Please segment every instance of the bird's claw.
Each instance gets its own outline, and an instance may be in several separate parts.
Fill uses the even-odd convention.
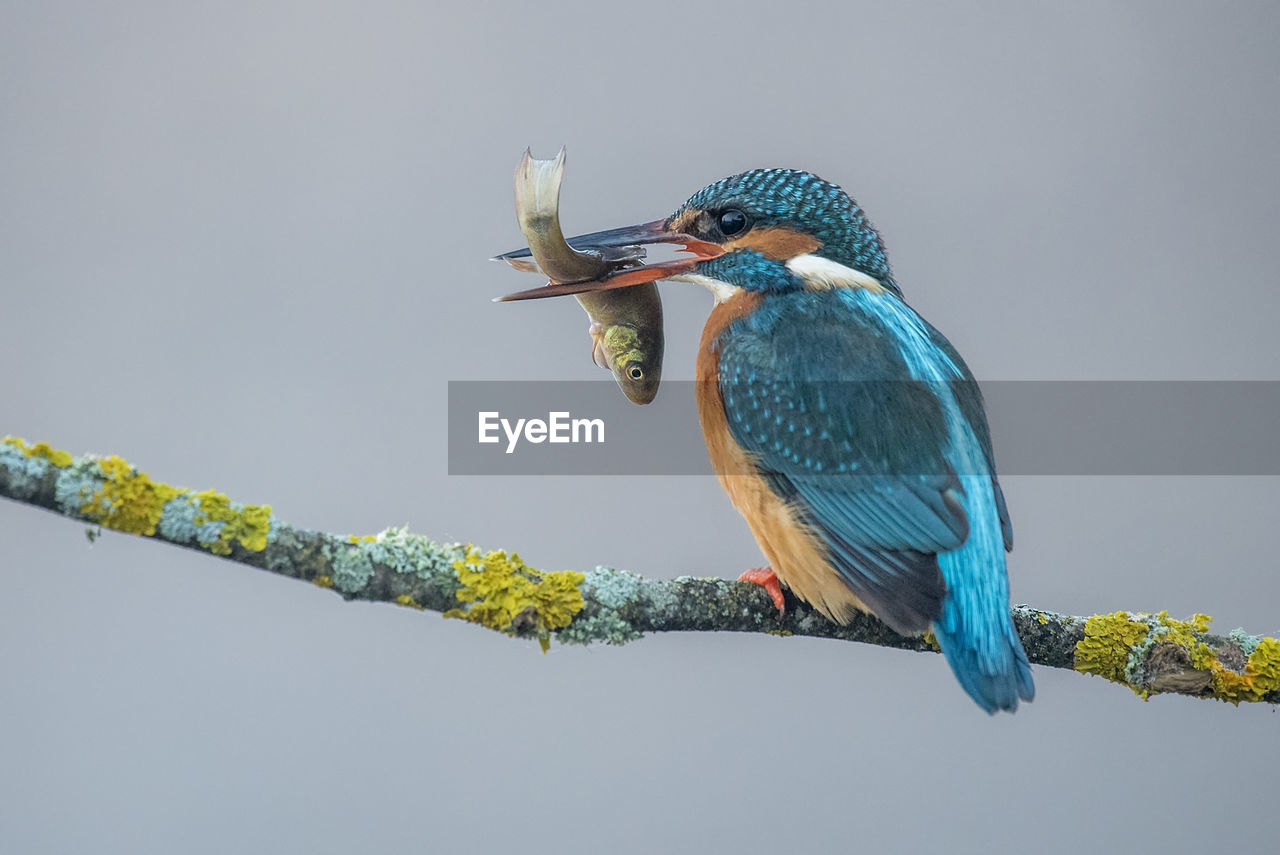
[[[748,569],[737,578],[741,582],[747,582],[759,585],[768,593],[779,613],[780,618],[785,616],[785,600],[776,574],[770,567]]]

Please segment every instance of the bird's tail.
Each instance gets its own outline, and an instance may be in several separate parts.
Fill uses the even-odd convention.
[[[976,626],[961,612],[954,598],[949,596],[945,603],[942,617],[932,625],[942,651],[958,681],[971,698],[988,713],[993,714],[999,710],[1016,711],[1020,699],[1028,702],[1034,699],[1034,685],[1027,657],[1005,606],[1002,625],[996,626]]]
[[[1003,544],[993,508],[979,508],[991,512],[971,514],[970,535],[961,549],[938,554],[938,563],[948,589],[941,616],[931,625],[943,653],[959,683],[980,707],[992,714],[999,710],[1015,711],[1020,700],[1031,701],[1034,697],[1034,686],[1028,660],[1010,615],[1008,585]],[[991,495],[976,482],[966,485],[967,495],[988,500]]]

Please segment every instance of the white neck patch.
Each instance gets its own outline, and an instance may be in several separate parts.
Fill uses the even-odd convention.
[[[742,291],[741,287],[702,274],[692,273],[685,273],[669,277],[669,281],[681,281],[701,285],[706,288],[712,293],[717,304],[724,303]]]
[[[819,290],[827,290],[837,288],[864,288],[874,293],[883,293],[886,289],[882,282],[867,274],[821,256],[810,254],[800,254],[786,261],[787,269],[803,280],[808,288]]]

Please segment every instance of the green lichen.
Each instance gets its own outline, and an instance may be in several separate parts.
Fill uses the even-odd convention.
[[[636,574],[605,566],[599,566],[585,574],[585,584],[589,586],[596,601],[611,609],[619,609],[636,602],[643,588],[644,580]]]
[[[613,645],[621,645],[642,637],[642,633],[636,631],[630,623],[623,619],[614,610],[608,610],[589,618],[575,620],[567,627],[561,630],[557,637],[562,643],[588,645],[594,643],[603,643]]]
[[[408,531],[406,527],[392,527],[373,535],[352,535],[324,546],[321,553],[332,563],[334,587],[346,594],[359,594],[376,575],[380,568],[386,568],[398,574],[415,576],[424,581],[448,585],[450,595],[456,582],[454,563],[466,557],[467,549],[459,544],[442,544]]]
[[[454,568],[461,586],[456,595],[462,607],[445,611],[444,617],[463,619],[512,635],[532,634],[537,637],[543,652],[549,650],[550,631],[567,627],[585,604],[579,587],[585,579],[584,573],[572,571],[545,572],[527,566],[515,552],[508,556],[505,551],[491,551],[481,555],[478,550],[469,549],[464,559],[454,562]]]
[[[84,496],[86,489],[82,483],[75,495],[83,501],[78,508],[79,513],[102,526],[127,533],[149,536],[154,535],[166,503],[184,492],[166,484],[152,481],[147,474],[136,469],[121,458],[114,455],[96,460],[85,460],[71,469],[83,467],[91,470],[80,475],[98,475],[100,486],[89,496]],[[92,467],[96,467],[99,471],[93,474]]]
[[[462,544],[444,544],[410,532],[407,527],[389,527],[375,535],[367,535],[359,538],[358,547],[366,552],[374,563],[388,567],[398,574],[415,576],[420,579],[427,580],[446,575],[452,579],[454,563],[465,558],[467,550]]]
[[[1246,656],[1250,655],[1256,650],[1262,639],[1258,636],[1250,634],[1241,627],[1238,627],[1229,633],[1229,638],[1237,644]]]
[[[345,594],[357,594],[375,576],[375,568],[369,555],[361,549],[338,547],[333,555],[326,546],[324,554],[330,558],[333,571],[333,587]]]
[[[1084,673],[1094,674],[1112,681],[1128,685],[1141,695],[1142,691],[1132,686],[1126,678],[1133,648],[1145,638],[1150,629],[1144,621],[1135,619],[1128,612],[1117,612],[1106,615],[1094,615],[1086,621],[1084,638],[1075,646],[1074,668]]]
[[[663,614],[677,608],[682,596],[682,587],[691,583],[708,581],[726,585],[725,580],[714,577],[698,577],[684,576],[671,580],[646,579],[634,573],[601,565],[586,573],[584,589],[592,599],[604,607],[618,611],[623,615],[645,612]]]
[[[198,510],[193,523],[198,527],[220,524],[217,539],[208,544],[209,551],[219,555],[230,555],[233,543],[237,542],[245,549],[252,552],[265,551],[270,526],[271,506],[245,505],[231,501],[226,495],[210,490],[193,494],[192,500]]]

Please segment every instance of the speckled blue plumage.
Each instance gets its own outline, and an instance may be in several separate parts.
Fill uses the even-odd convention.
[[[709,185],[694,195],[672,215],[673,219],[688,209],[718,209],[736,207],[748,213],[756,225],[767,227],[803,223],[805,232],[823,242],[823,256],[871,275],[892,290],[897,290],[880,236],[862,210],[843,189],[807,172],[790,169],[757,169],[726,178]]]
[[[902,301],[896,288],[810,287],[782,261],[742,249],[699,264],[696,273],[759,295],[753,311],[731,322],[715,340],[721,396],[731,437],[749,453],[770,489],[821,539],[832,567],[858,598],[900,633],[932,629],[961,686],[985,711],[1011,710],[1035,695],[1030,668],[1010,617],[1004,552],[1012,546],[1011,526],[998,483],[980,392],[966,366],[949,342]],[[887,260],[878,235],[842,190],[807,174],[784,170],[760,170],[715,183],[694,196],[685,206],[712,209],[735,205],[750,211],[755,223],[812,233],[823,242],[815,253],[891,284]]]
[[[1029,668],[1009,615],[1003,542],[1012,538],[992,470],[985,422],[975,429],[954,390],[973,389],[966,368],[933,341],[937,335],[893,295],[843,289],[769,295],[757,311],[730,325],[719,341],[721,391],[731,434],[754,457],[772,490],[800,510],[802,520],[822,537],[835,568],[855,594],[896,630],[909,633],[932,627],[961,685],[985,710],[1010,709],[1033,694]]]
[[[740,250],[699,263],[697,269],[698,274],[718,281],[737,285],[746,291],[779,294],[797,291],[803,287],[801,280],[779,262],[767,259],[758,252],[751,250]]]

